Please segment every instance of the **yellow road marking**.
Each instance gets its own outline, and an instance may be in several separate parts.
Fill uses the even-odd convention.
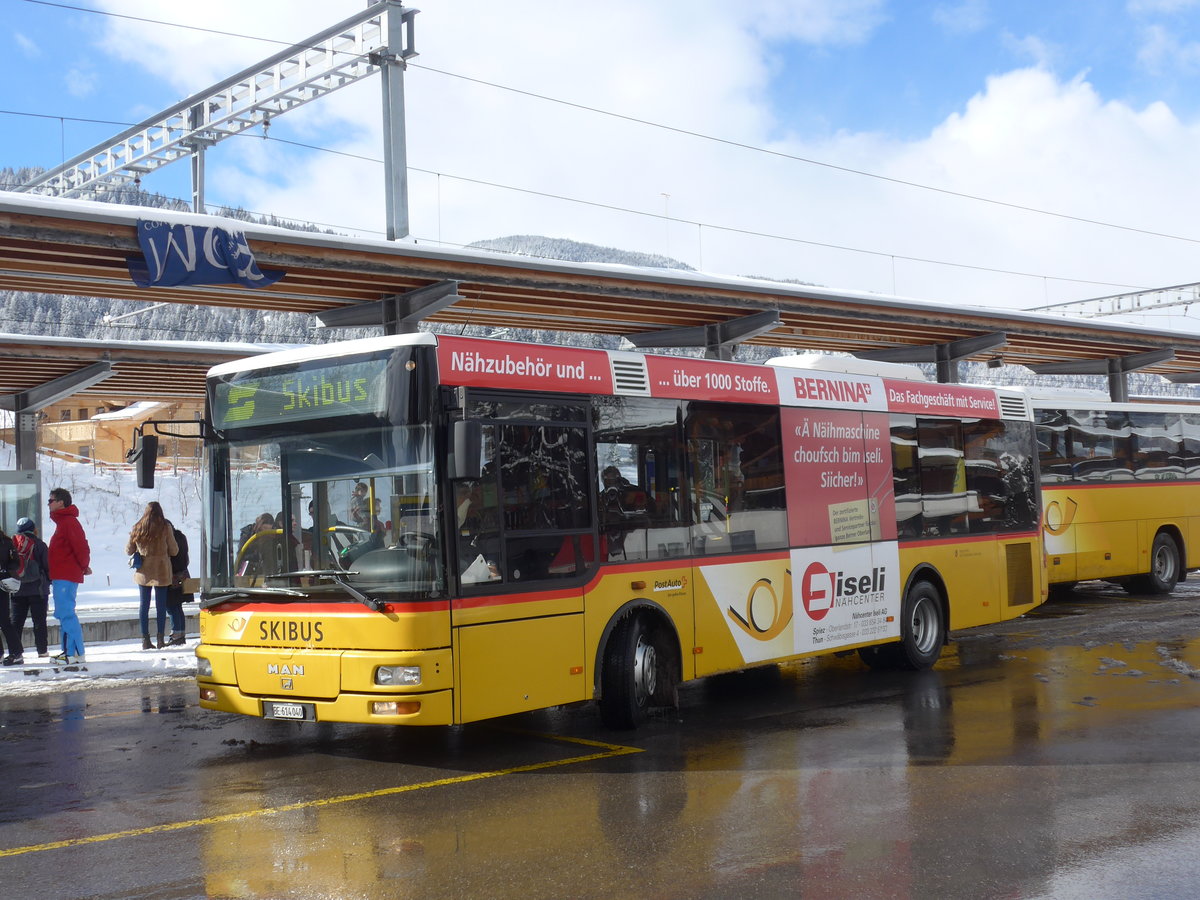
[[[584,739],[547,735],[538,735],[566,742],[602,748],[601,752],[560,760],[537,763],[419,783],[293,803],[280,806],[214,816],[85,837],[0,850],[0,858],[111,841],[131,837],[172,832],[290,812],[400,794],[413,791],[483,780],[502,776],[576,764],[642,752],[640,748],[611,744]]]

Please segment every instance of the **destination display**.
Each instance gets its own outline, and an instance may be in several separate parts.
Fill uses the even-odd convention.
[[[219,382],[215,385],[213,416],[215,426],[219,429],[274,425],[350,415],[381,415],[386,411],[387,393],[386,377],[388,358],[381,358],[332,364],[281,373],[245,373],[228,382]]]

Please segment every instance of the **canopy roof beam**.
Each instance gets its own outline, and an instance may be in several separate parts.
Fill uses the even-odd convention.
[[[1007,335],[1001,331],[941,343],[913,346],[902,346],[855,352],[857,358],[878,361],[904,363],[935,363],[938,383],[957,383],[959,379],[958,362],[983,353],[1004,347],[1008,343]]]
[[[1105,374],[1108,379],[1110,398],[1115,402],[1125,402],[1129,400],[1127,380],[1128,373],[1173,360],[1176,352],[1169,348],[1104,359],[1080,360],[1068,360],[1039,364],[1029,364],[1028,368],[1037,374]]]
[[[375,302],[342,307],[317,313],[317,318],[324,327],[347,327],[382,326],[386,335],[416,332],[422,320],[445,309],[464,298],[458,293],[459,281],[446,280],[399,294],[388,295]]]
[[[752,339],[775,329],[782,323],[778,310],[766,310],[757,313],[713,324],[679,327],[625,335],[626,339],[638,348],[691,347],[705,347],[705,358],[729,361],[733,360],[733,349],[736,344]]]

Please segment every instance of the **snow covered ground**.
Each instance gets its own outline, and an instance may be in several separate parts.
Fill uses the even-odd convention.
[[[155,489],[138,489],[132,471],[98,471],[89,463],[70,462],[39,454],[38,467],[42,474],[41,536],[48,541],[54,527],[45,512],[45,499],[51,489],[62,486],[71,492],[91,547],[93,573],[79,589],[77,608],[82,620],[136,616],[139,600],[124,548],[131,528],[151,499],[162,504],[165,515],[187,535],[192,558],[191,575],[199,576],[200,529],[203,485],[195,472],[157,472]],[[143,652],[140,640],[87,644],[85,664],[66,666],[38,659],[34,647],[25,647],[25,666],[0,667],[0,696],[66,690],[87,682],[148,681],[194,674],[197,636],[192,634],[186,646]],[[0,443],[0,468],[14,469],[13,448]],[[3,522],[6,531],[15,528],[15,523]],[[184,611],[194,613],[195,604],[188,604]]]
[[[0,697],[66,691],[85,686],[109,683],[146,683],[173,678],[194,676],[196,669],[194,649],[198,641],[194,634],[185,646],[143,652],[140,640],[87,644],[84,663],[64,665],[49,659],[38,659],[34,648],[26,648],[25,664],[0,668]],[[50,653],[58,653],[58,648],[52,647]]]

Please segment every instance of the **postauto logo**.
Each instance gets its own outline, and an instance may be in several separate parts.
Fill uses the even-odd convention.
[[[801,581],[801,596],[805,611],[813,621],[822,621],[832,608],[840,607],[866,606],[881,599],[884,589],[886,577],[886,566],[874,566],[869,574],[848,573],[841,571],[832,571],[820,562],[813,562],[806,568]]]

